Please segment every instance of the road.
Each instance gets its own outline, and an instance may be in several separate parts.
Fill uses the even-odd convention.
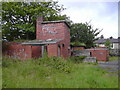
[[[106,62],[98,62],[98,67],[102,68],[103,69],[109,71],[107,72],[111,72],[110,75],[117,75],[118,77],[118,70],[120,70],[119,63],[120,65],[120,61],[110,61]]]

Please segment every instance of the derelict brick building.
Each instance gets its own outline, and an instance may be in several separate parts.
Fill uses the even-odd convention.
[[[61,20],[63,21],[43,21],[42,17],[38,17],[37,20],[36,29],[37,27],[36,32],[36,39],[38,40],[42,40],[48,43],[42,46],[42,50],[46,49],[48,56],[61,56],[65,58],[69,56],[70,56],[70,34],[69,25],[65,22],[67,21]],[[42,53],[44,52],[43,50]]]
[[[60,56],[66,58],[70,56],[71,54],[71,52],[69,52],[73,49],[73,50],[80,49],[78,50],[83,50],[86,48],[82,47],[73,47],[75,48],[70,49],[70,28],[66,21],[62,20],[63,21],[43,21],[42,17],[38,17],[36,21],[36,40],[29,41],[25,42],[12,42],[4,43],[3,46],[6,46],[3,53],[5,55],[7,55],[14,58],[18,58],[24,60],[28,59],[29,58],[36,58],[43,57],[45,52],[46,52],[49,57],[52,56]],[[91,57],[95,57],[98,59],[96,60],[101,60],[105,61],[108,60],[108,55],[109,57],[108,50],[106,48],[102,48],[99,47],[95,48],[91,48],[87,51],[90,55]]]
[[[69,28],[70,28],[68,24],[64,20],[60,21],[43,21],[42,17],[41,16],[37,18],[36,23],[36,40],[24,42],[10,42],[3,45],[6,45],[7,47],[6,51],[5,49],[3,55],[8,55],[8,56],[21,59],[36,58],[43,57],[45,52],[46,52],[48,56],[60,56],[66,58],[70,56],[70,32]]]

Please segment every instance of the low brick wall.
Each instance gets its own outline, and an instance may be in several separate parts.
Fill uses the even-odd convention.
[[[72,47],[73,50],[84,50],[86,48],[82,47],[79,47],[75,46],[77,47]]]
[[[72,55],[75,56],[84,56],[93,57],[97,57],[95,58],[99,61],[107,61],[108,59],[109,54],[109,50],[105,47],[97,47],[95,48],[91,48],[83,50],[76,50],[72,52]]]
[[[41,55],[41,50],[40,46],[35,46],[25,45],[21,45],[21,42],[6,42],[8,43],[3,43],[3,48],[2,52],[5,57],[6,55],[13,58],[16,58],[24,60],[28,59],[34,57],[32,58],[37,58],[41,56],[40,53]]]
[[[86,50],[75,50],[74,52],[73,50],[73,55],[76,56],[90,56],[90,51]]]
[[[98,47],[94,48],[86,49],[91,52],[90,53],[92,57],[96,57],[98,61],[107,61],[108,59],[109,54],[109,50],[105,47]]]
[[[83,61],[83,62],[88,63],[96,63],[97,62],[96,57],[86,57]]]

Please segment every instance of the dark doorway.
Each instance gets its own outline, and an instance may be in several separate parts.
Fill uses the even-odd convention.
[[[47,46],[42,46],[42,57],[47,56]]]
[[[61,49],[59,44],[58,47],[58,56],[61,56]]]
[[[90,57],[92,57],[92,53],[90,51]]]

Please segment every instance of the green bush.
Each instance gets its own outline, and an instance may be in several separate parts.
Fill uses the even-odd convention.
[[[43,63],[46,64],[48,66],[50,66],[54,68],[64,72],[69,73],[71,72],[71,66],[64,58],[60,57],[49,57],[51,58],[47,58],[49,59],[45,61],[48,61]]]
[[[36,61],[36,64],[43,65],[47,67],[51,67],[58,70],[66,73],[70,73],[71,71],[72,66],[70,62],[67,61],[69,60],[65,60],[65,59],[61,57],[57,57],[53,56],[54,57],[49,57],[45,56],[45,57],[34,60]]]
[[[20,61],[19,59],[16,59],[8,57],[3,56],[2,61],[2,67],[9,67],[9,66],[14,64]]]
[[[71,56],[70,58],[73,62],[78,63],[82,63],[84,59],[86,56]]]
[[[74,46],[78,46],[83,45],[81,46],[86,46],[85,43],[81,43],[77,41],[78,42],[71,42],[70,44]]]

